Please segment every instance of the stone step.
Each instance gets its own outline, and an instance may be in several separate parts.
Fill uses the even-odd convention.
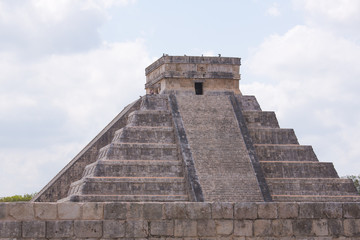
[[[360,196],[358,195],[338,195],[336,196],[328,195],[281,195],[272,195],[272,197],[273,201],[278,202],[360,202]]]
[[[160,144],[150,143],[112,143],[100,149],[98,159],[105,160],[105,159],[110,160],[171,160],[178,161],[178,153],[176,144],[163,144],[165,143]]]
[[[293,129],[268,128],[250,128],[249,131],[251,137],[254,144],[298,144],[298,142],[297,138]]]
[[[327,195],[331,196],[352,195],[357,195],[357,192],[353,183],[351,179],[329,178],[270,178],[266,178],[267,183],[270,189],[271,195]]]
[[[243,114],[248,128],[279,128],[279,126],[275,113],[271,111],[243,111]]]
[[[338,175],[332,163],[328,162],[305,162],[283,161],[261,161],[260,163],[264,174],[266,178],[338,178]]]
[[[255,150],[259,161],[318,161],[318,160],[313,150],[312,146],[302,145],[294,145],[290,144],[286,145],[282,144],[254,144]]]
[[[76,202],[176,202],[189,201],[188,196],[186,195],[72,195],[66,199],[63,200],[63,202],[67,201]]]
[[[86,166],[83,177],[97,177],[101,176],[114,177],[175,177],[183,177],[183,169],[182,165],[180,161],[166,161],[140,160],[136,161],[130,160],[106,160],[104,161],[98,161],[92,164]]]
[[[88,194],[93,195],[186,195],[185,182],[184,177],[87,177],[82,179],[71,184],[69,192],[69,195],[75,194],[86,195]]]
[[[160,110],[139,110],[133,112],[129,114],[128,121],[128,126],[152,126],[156,127],[157,126],[172,127],[173,123],[172,124],[172,119],[170,111]]]
[[[240,104],[243,111],[261,111],[261,109],[259,104],[257,101],[255,96],[245,95],[237,95],[236,97]]]
[[[142,110],[167,110],[169,109],[168,104],[168,99],[167,95],[146,95],[142,97],[142,102],[140,108]]]
[[[127,143],[175,143],[175,139],[174,132],[172,127],[147,127],[127,126],[116,131],[112,142]]]

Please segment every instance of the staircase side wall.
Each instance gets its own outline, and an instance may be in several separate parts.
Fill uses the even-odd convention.
[[[343,239],[360,239],[360,203],[272,203],[229,203],[225,202],[181,203],[175,203],[0,203],[0,239],[125,239],[210,239],[242,239],[246,240],[255,239],[259,240],[266,239]]]
[[[67,197],[69,189],[71,183],[81,179],[84,169],[88,165],[96,161],[99,149],[105,146],[111,142],[113,138],[115,131],[123,127],[127,124],[127,116],[132,112],[139,109],[141,101],[137,100],[125,107],[121,113],[116,116],[94,139],[77,155],[43,188],[32,200],[34,202],[55,202],[63,198]]]

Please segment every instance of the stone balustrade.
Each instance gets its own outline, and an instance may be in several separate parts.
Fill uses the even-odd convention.
[[[188,202],[162,203],[89,203],[0,203],[0,239],[138,239],[162,238],[171,239],[259,239],[353,239],[360,236],[360,203],[234,203],[216,202],[192,203]]]

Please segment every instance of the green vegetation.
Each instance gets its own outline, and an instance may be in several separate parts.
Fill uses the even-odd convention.
[[[17,195],[6,197],[4,197],[0,198],[0,202],[12,202],[25,201],[29,201],[34,197],[36,193],[34,193],[32,194]]]
[[[360,194],[360,175],[357,176],[353,175],[349,175],[342,178],[347,178],[352,180],[353,181],[356,188],[359,194]]]

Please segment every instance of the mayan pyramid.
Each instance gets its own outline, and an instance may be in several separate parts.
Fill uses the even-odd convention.
[[[130,104],[42,189],[33,200],[39,202],[71,201],[78,202],[149,201],[170,201],[275,202],[291,201],[300,202],[329,201],[333,202],[356,201],[360,200],[352,181],[348,179],[340,179],[331,162],[319,162],[311,146],[300,145],[293,129],[280,129],[275,113],[270,111],[262,111],[255,97],[242,95],[239,88],[240,72],[240,58],[214,57],[171,56],[165,55],[146,68],[146,95]]]

